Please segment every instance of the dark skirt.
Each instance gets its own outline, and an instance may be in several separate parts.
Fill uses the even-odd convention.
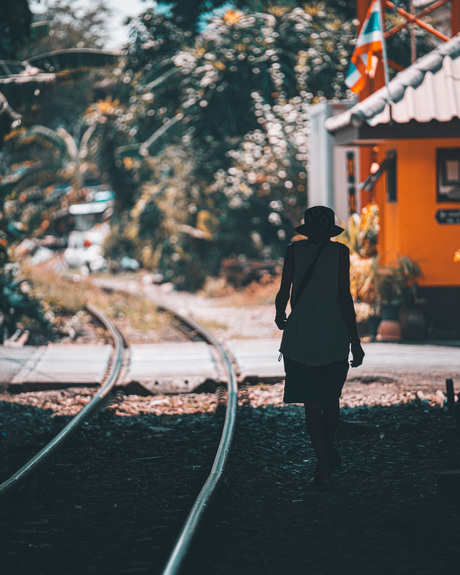
[[[313,402],[325,405],[333,404],[341,397],[342,389],[346,379],[349,367],[348,360],[344,360],[321,366],[307,366],[299,362],[284,357],[284,363],[286,375],[284,393],[284,402],[289,403],[298,403]]]

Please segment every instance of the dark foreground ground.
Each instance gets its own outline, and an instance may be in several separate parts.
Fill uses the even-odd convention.
[[[310,449],[305,449],[301,407],[250,411],[240,422],[236,447],[233,454],[226,484],[219,494],[214,512],[201,536],[185,572],[191,574],[207,573],[276,574],[416,574],[459,573],[460,500],[445,499],[438,494],[437,477],[440,470],[460,468],[458,442],[445,414],[440,410],[427,410],[415,403],[402,406],[343,409],[345,420],[376,424],[376,430],[342,425],[338,443],[343,462],[336,489],[326,492],[315,491],[309,485],[315,466]]]
[[[315,464],[304,430],[302,406],[267,405],[241,408],[228,474],[183,572],[188,575],[371,574],[459,574],[460,500],[440,496],[437,486],[438,473],[447,469],[460,469],[460,452],[453,421],[443,409],[412,403],[377,406],[344,407],[342,419],[371,425],[342,425],[337,441],[344,461],[333,492],[316,492],[309,485]],[[118,410],[107,410],[73,439],[52,466],[42,471],[33,489],[20,493],[0,519],[1,575],[104,574],[160,573],[179,528],[207,474],[218,442],[222,418],[209,412],[162,414],[155,412],[120,417]],[[11,463],[11,452],[26,454],[43,443],[58,425],[51,410],[0,401],[2,459]],[[43,435],[31,433],[41,426],[45,430]],[[5,468],[1,480],[9,474]]]

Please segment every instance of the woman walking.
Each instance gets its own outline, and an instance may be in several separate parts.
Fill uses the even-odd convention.
[[[350,290],[349,268],[350,264],[349,249],[342,243],[329,241],[331,237],[339,235],[344,230],[335,224],[334,210],[323,206],[316,206],[305,210],[304,223],[295,230],[308,238],[288,245],[284,264],[280,288],[275,300],[276,310],[275,322],[278,328],[284,330],[280,350],[283,355],[286,374],[284,396],[284,402],[305,403],[307,429],[318,461],[317,470],[313,482],[315,486],[326,488],[332,484],[331,474],[335,463],[333,444],[334,436],[339,420],[339,399],[347,376],[350,345],[352,356],[351,367],[357,367],[362,364],[364,353],[357,333],[356,318]],[[290,297],[291,315],[286,319],[286,307]]]

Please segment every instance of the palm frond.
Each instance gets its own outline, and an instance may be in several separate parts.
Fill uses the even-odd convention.
[[[42,162],[37,162],[23,173],[11,175],[0,181],[0,196],[5,197],[12,193],[15,190],[20,191],[32,183],[43,168]]]
[[[37,140],[43,140],[50,143],[62,152],[67,152],[70,156],[67,143],[62,134],[48,127],[40,125],[36,125],[29,128],[18,136],[21,143],[27,144]]]
[[[91,138],[94,134],[96,130],[96,124],[88,128],[83,134],[80,141],[79,149],[78,154],[80,159],[86,158],[88,154],[88,148],[89,142]]]
[[[25,72],[26,68],[25,63],[17,61],[11,60],[0,59],[0,78],[7,77],[14,75],[19,75]]]
[[[131,145],[121,146],[115,149],[115,156],[116,160],[121,160],[121,161],[125,158],[130,158],[143,159],[144,157],[140,151],[141,144],[129,144]]]
[[[167,86],[172,82],[170,81],[180,74],[180,69],[177,67],[173,67],[165,72],[148,84],[145,88],[145,92],[151,92],[156,88],[161,85]]]
[[[64,142],[69,156],[73,161],[77,161],[79,154],[78,147],[73,137],[63,128],[59,128],[56,132],[57,136],[61,137]]]
[[[81,49],[71,49],[59,50],[35,56],[29,59],[28,63],[45,71],[59,74],[65,72],[115,65],[118,61],[121,53],[95,49]]]
[[[167,134],[170,136],[176,132],[178,126],[182,121],[184,117],[183,113],[178,113],[174,118],[170,119],[160,128],[153,133],[140,147],[140,151],[141,155],[145,156],[149,154],[151,155],[155,152],[158,152],[163,143],[163,137]]]
[[[9,104],[7,99],[1,91],[0,93],[0,116],[4,115],[4,114],[8,115],[11,120],[11,122],[18,121],[21,119],[21,115],[14,111]]]

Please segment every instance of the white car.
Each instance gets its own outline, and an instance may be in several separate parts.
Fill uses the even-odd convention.
[[[103,255],[103,250],[102,246],[107,233],[105,229],[93,229],[86,231],[73,231],[69,234],[68,245],[63,255],[65,263],[71,268],[79,268],[86,266],[91,271],[97,271],[106,268],[106,261]]]

